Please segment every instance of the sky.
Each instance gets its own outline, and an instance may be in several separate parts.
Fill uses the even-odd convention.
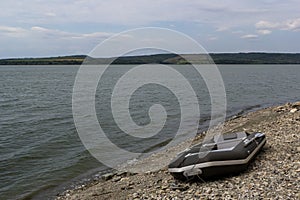
[[[149,27],[161,27],[179,31],[191,37],[204,47],[206,51],[214,53],[227,52],[300,52],[300,0],[0,0],[1,9],[0,16],[0,58],[31,57],[40,57],[69,55],[88,54],[102,41],[120,32],[136,28]]]

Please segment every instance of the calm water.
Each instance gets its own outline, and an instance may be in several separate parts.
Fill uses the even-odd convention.
[[[12,199],[36,197],[41,199],[41,195],[53,195],[53,189],[64,184],[68,185],[70,180],[92,169],[104,170],[104,167],[85,150],[77,134],[73,120],[72,111],[72,90],[78,66],[0,66],[0,199]],[[299,100],[300,88],[300,65],[237,65],[231,66],[225,65],[219,67],[223,77],[227,94],[227,111],[228,115],[281,103]],[[202,82],[193,73],[181,66],[177,66],[178,70],[195,82],[196,89],[203,90],[203,96],[200,103],[203,121],[209,116],[209,100]],[[131,66],[115,66],[112,70],[111,75],[107,82],[115,80]],[[137,108],[131,112],[143,120],[143,115],[138,111],[141,109]],[[97,95],[101,100],[101,92]],[[174,111],[175,118],[178,114]]]

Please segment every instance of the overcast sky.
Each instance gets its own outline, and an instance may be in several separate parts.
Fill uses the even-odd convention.
[[[209,52],[300,52],[300,0],[169,0],[0,0],[0,58],[17,57],[33,57],[80,54],[87,54],[100,42],[114,34],[134,28],[147,27],[162,27],[176,30],[188,35],[197,41]]]

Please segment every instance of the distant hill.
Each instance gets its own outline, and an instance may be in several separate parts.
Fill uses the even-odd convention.
[[[216,64],[300,64],[300,53],[222,53],[218,54],[211,54],[211,56]]]
[[[158,64],[188,64],[190,60],[194,63],[212,63],[211,60],[212,58],[215,64],[300,64],[300,53],[211,53],[210,57],[204,54],[184,54],[183,57],[175,54],[159,54],[153,55],[133,56],[129,56],[117,58],[94,58],[83,55],[65,56],[59,57],[37,58],[28,58],[6,59],[0,59],[0,65],[80,65],[84,60],[86,64],[108,64],[112,62],[112,64],[151,64],[149,63]]]
[[[81,64],[86,57],[85,55],[76,55],[74,56],[67,56],[57,57],[37,58],[21,58],[5,59],[1,59],[0,61],[0,65],[76,65]]]

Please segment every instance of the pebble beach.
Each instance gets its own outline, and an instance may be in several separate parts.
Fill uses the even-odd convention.
[[[73,189],[64,191],[56,196],[56,200],[99,199],[99,200],[108,199],[214,199],[300,199],[300,110],[300,101],[283,105],[263,109],[243,115],[235,116],[225,122],[222,131],[224,133],[243,131],[252,132],[262,132],[266,134],[267,142],[263,149],[249,166],[247,170],[238,175],[225,177],[210,181],[194,180],[181,181],[177,180],[168,172],[166,167],[156,172],[136,173],[115,172],[106,174],[86,184],[80,185]],[[178,144],[178,147],[153,155],[141,161],[136,165],[146,165],[164,160],[167,155],[172,157],[182,150]],[[194,139],[194,143],[200,142],[205,134],[205,132]]]

